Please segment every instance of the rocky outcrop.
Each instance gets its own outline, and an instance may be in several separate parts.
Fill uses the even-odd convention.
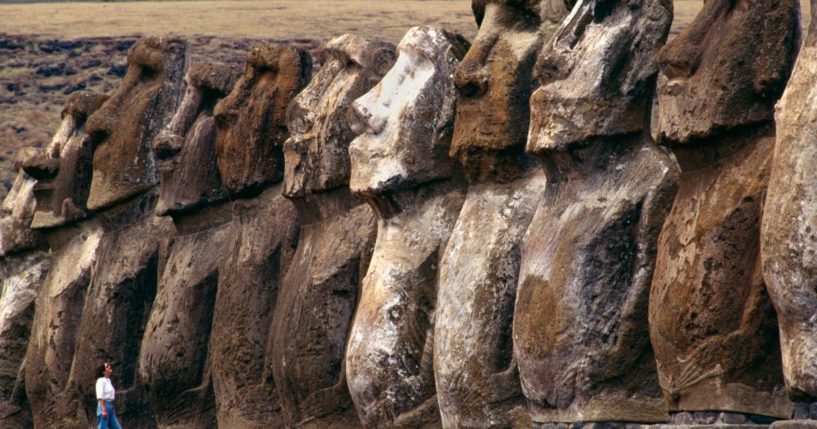
[[[770,178],[763,215],[761,249],[764,277],[770,297],[777,311],[782,357],[783,373],[790,396],[798,402],[817,403],[817,339],[814,316],[817,308],[813,254],[817,245],[814,231],[817,226],[817,196],[811,187],[817,182],[814,169],[815,154],[814,121],[817,116],[816,106],[813,102],[814,84],[817,78],[813,65],[817,59],[817,35],[814,16],[817,11],[817,5],[812,4],[812,23],[783,96],[777,105],[776,118],[776,140]],[[811,419],[817,418],[817,414],[812,414]]]
[[[310,83],[293,101],[288,110],[288,124],[291,135],[284,145],[285,166],[284,195],[294,202],[301,225],[298,246],[291,265],[282,282],[273,318],[272,338],[273,374],[287,424],[305,427],[353,427],[358,425],[347,387],[345,365],[346,343],[359,294],[360,283],[366,272],[376,234],[375,218],[368,206],[354,199],[347,188],[350,172],[348,147],[354,136],[347,119],[352,102],[372,88],[393,65],[395,54],[392,44],[345,34],[328,42],[323,66]]]
[[[676,191],[680,172],[677,163],[649,137],[648,115],[657,70],[656,55],[667,35],[672,18],[672,4],[658,0],[633,4],[616,3],[604,8],[602,2],[579,0],[551,43],[545,45],[535,68],[541,85],[531,97],[531,124],[527,150],[541,159],[548,182],[524,239],[513,327],[514,353],[534,426],[562,423],[604,422],[611,427],[665,421],[666,415],[648,334],[648,301],[659,233]]]
[[[786,418],[793,410],[784,393],[777,330],[777,320],[760,272],[760,220],[764,194],[768,185],[775,134],[771,107],[784,88],[796,52],[798,4],[792,1],[764,1],[753,3],[707,2],[692,24],[660,52],[659,65],[669,80],[659,91],[659,139],[672,147],[683,171],[677,196],[661,233],[650,301],[650,329],[661,383],[672,419],[686,415],[685,421],[700,422],[695,416],[710,411],[744,413],[743,422],[764,423],[763,417]],[[771,52],[761,46],[777,46]]]
[[[448,156],[454,121],[456,94],[452,76],[469,45],[463,38],[432,27],[414,27],[407,32],[398,47],[399,56],[394,66],[377,86],[353,103],[351,115],[353,130],[359,134],[350,145],[351,167],[350,188],[356,196],[368,202],[378,217],[378,233],[370,265],[361,286],[360,299],[348,341],[345,363],[349,390],[364,427],[439,427],[439,414],[435,393],[433,363],[433,337],[439,261],[464,199],[465,183],[459,170]]]
[[[455,84],[459,93],[454,134],[450,152],[464,168],[469,181],[467,196],[441,260],[434,338],[434,365],[438,398],[443,427],[524,427],[529,425],[512,350],[512,319],[520,259],[521,240],[544,190],[545,177],[537,161],[524,153],[529,115],[528,99],[535,82],[532,75],[536,54],[546,39],[550,38],[567,12],[562,1],[530,2],[518,6],[496,1],[474,1],[472,5],[480,30],[474,42],[455,73]]]

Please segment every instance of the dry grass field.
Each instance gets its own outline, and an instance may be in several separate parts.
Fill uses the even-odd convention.
[[[230,1],[217,0],[213,1],[175,1],[34,3],[0,4],[0,31],[10,34],[35,34],[66,38],[131,36],[136,34],[149,35],[208,35],[222,37],[325,40],[335,35],[350,32],[374,36],[397,42],[410,26],[426,24],[440,26],[472,38],[477,30],[470,10],[470,0],[399,0],[385,1],[363,0],[268,0]],[[689,22],[702,4],[702,0],[676,0],[675,5],[676,18],[673,30],[677,30]]]
[[[458,32],[473,40],[477,30],[471,11],[470,0],[287,0],[139,1],[31,3],[27,0],[0,0],[0,198],[5,194],[13,174],[12,164],[17,149],[23,146],[41,146],[47,143],[59,123],[59,112],[67,94],[75,90],[110,92],[117,85],[123,69],[126,50],[137,36],[158,35],[174,35],[190,38],[194,56],[216,57],[243,54],[248,46],[257,41],[293,42],[314,47],[334,36],[345,33],[356,33],[385,39],[396,43],[410,26],[429,24]],[[675,19],[671,33],[676,34],[689,23],[703,4],[703,0],[675,0]],[[808,17],[808,4],[804,3],[803,18]]]

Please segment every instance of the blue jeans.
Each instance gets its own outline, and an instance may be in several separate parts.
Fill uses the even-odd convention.
[[[113,402],[111,401],[105,401],[107,416],[102,416],[102,410],[97,400],[97,403],[98,429],[122,429],[120,424],[115,414]]]

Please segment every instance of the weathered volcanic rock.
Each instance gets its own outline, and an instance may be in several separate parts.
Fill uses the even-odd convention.
[[[286,120],[286,108],[290,101],[306,86],[311,76],[312,62],[309,53],[304,50],[284,45],[261,45],[250,50],[244,73],[229,96],[217,105],[215,113],[219,130],[217,144],[219,169],[225,186],[233,195],[260,189],[263,185],[281,181],[283,177],[283,156],[281,147],[289,135]]]
[[[44,153],[39,153],[24,161],[23,167],[37,180],[34,190],[38,202],[36,212],[31,223],[33,228],[54,228],[88,217],[89,213],[86,206],[92,175],[92,163],[93,147],[85,128],[87,118],[98,109],[108,98],[104,95],[89,93],[74,93],[68,99],[62,111],[62,123]]]
[[[814,290],[817,285],[814,256],[817,244],[817,193],[810,187],[817,183],[816,171],[817,149],[814,122],[817,117],[817,104],[813,103],[817,76],[814,66],[817,61],[817,22],[813,19],[817,9],[812,3],[812,24],[805,42],[801,48],[791,78],[779,103],[775,117],[777,133],[769,186],[766,196],[761,235],[761,252],[763,263],[763,274],[769,294],[776,308],[779,324],[784,377],[791,396],[800,401],[817,402],[817,321],[814,317],[817,312],[817,297]]]
[[[350,144],[351,168],[350,189],[359,197],[367,201],[378,216],[378,233],[371,262],[362,285],[360,299],[347,346],[346,367],[349,389],[364,427],[440,427],[434,382],[433,359],[434,308],[436,301],[439,260],[464,200],[465,181],[448,155],[453,130],[456,94],[452,76],[469,45],[464,39],[433,27],[414,27],[408,31],[398,47],[399,56],[395,65],[375,88],[355,101],[350,119],[354,130],[361,134]]]
[[[434,366],[438,399],[443,425],[447,427],[486,427],[529,426],[515,362],[512,357],[512,319],[520,259],[521,240],[544,190],[545,178],[535,159],[525,155],[524,148],[529,119],[528,98],[536,83],[532,76],[537,51],[553,34],[567,12],[563,1],[525,2],[521,5],[479,0],[472,3],[479,30],[477,37],[455,73],[455,83],[460,94],[450,154],[458,159],[465,169],[470,181],[465,203],[442,255],[434,337]]]
[[[18,172],[12,187],[0,206],[0,258],[15,253],[32,249],[44,243],[40,233],[31,229],[30,225],[35,213],[36,203],[34,192],[36,181],[21,168]]]
[[[293,199],[301,222],[298,245],[293,261],[281,285],[273,321],[271,350],[274,379],[288,424],[321,427],[347,427],[359,425],[347,387],[344,362],[347,339],[359,294],[360,282],[366,272],[376,233],[375,217],[369,207],[354,199],[347,188],[350,172],[348,146],[354,136],[346,118],[352,102],[372,88],[393,64],[395,56],[394,45],[345,34],[328,42],[325,62],[310,84],[294,99],[288,110],[288,123],[291,136],[284,144],[285,168],[284,195]]]
[[[119,87],[102,106],[87,119],[86,127],[94,148],[93,161],[93,172],[87,204],[88,208],[96,210],[112,206],[154,186],[158,181],[155,156],[153,152],[153,139],[171,119],[182,96],[183,81],[187,59],[187,43],[177,39],[147,38],[139,41],[131,49],[128,56],[128,71]]]
[[[677,163],[650,139],[648,118],[657,69],[655,56],[666,38],[672,19],[672,3],[660,0],[607,4],[594,0],[579,0],[569,18],[565,20],[552,44],[546,44],[536,67],[541,85],[531,97],[531,128],[527,150],[541,158],[547,177],[546,190],[524,239],[513,326],[514,354],[534,424],[590,422],[661,422],[667,419],[648,333],[648,301],[659,233],[674,198],[680,173]]]
[[[244,74],[231,94],[218,104],[216,110],[219,167],[232,195],[255,195],[267,186],[256,198],[235,201],[233,208],[234,240],[231,247],[225,249],[225,263],[220,272],[211,337],[212,372],[220,427],[253,428],[279,427],[284,425],[272,372],[274,342],[269,342],[272,317],[281,283],[295,252],[298,232],[297,216],[294,205],[282,195],[283,161],[283,143],[289,135],[285,120],[286,106],[307,83],[311,75],[311,60],[307,51],[287,46],[261,46],[251,50]]]
[[[671,146],[682,168],[679,192],[660,235],[657,261],[650,299],[650,330],[660,380],[670,412],[725,411],[786,418],[792,413],[792,406],[785,396],[781,367],[776,318],[761,275],[760,252],[760,220],[763,198],[768,182],[775,135],[771,107],[784,88],[796,52],[798,5],[795,1],[727,2],[708,1],[691,25],[661,51],[658,64],[670,80],[659,90],[659,138]]]
[[[233,234],[229,205],[224,205],[176,220],[177,233],[174,238],[167,261],[161,273],[158,289],[141,343],[137,374],[149,389],[147,395],[154,411],[158,428],[199,428],[216,426],[215,403],[211,374],[211,362],[208,355],[209,342],[219,276],[224,250],[229,249]]]
[[[160,191],[157,206],[157,215],[177,215],[196,210],[204,205],[215,203],[226,198],[226,191],[222,185],[216,157],[216,125],[213,111],[217,102],[231,92],[239,73],[237,67],[220,63],[200,62],[193,62],[185,75],[186,89],[183,99],[170,122],[155,139],[154,148],[156,156],[159,160]]]
[[[289,267],[297,246],[298,223],[294,204],[281,195],[283,185],[279,183],[252,199],[235,201],[232,210],[232,246],[222,248],[224,263],[220,270],[211,334],[210,351],[213,364],[212,372],[219,428],[264,428],[284,426],[281,408],[272,373],[275,342],[270,341],[270,330],[277,297],[283,277]]]
[[[14,184],[0,207],[0,428],[26,428],[32,425],[30,413],[25,397],[24,387],[23,364],[34,314],[34,303],[50,265],[50,258],[42,248],[43,240],[40,233],[30,229],[29,225],[34,214],[35,200],[33,192],[34,180],[20,169]]]
[[[25,360],[25,390],[31,409],[35,428],[68,427],[87,427],[86,414],[66,416],[62,395],[67,386],[76,347],[86,294],[91,278],[92,267],[97,260],[103,232],[97,221],[89,221],[51,232],[48,238],[52,256],[51,268],[41,287],[41,291],[35,302],[35,313]],[[69,399],[76,400],[76,392],[69,392]]]
[[[211,372],[210,341],[220,269],[233,239],[231,204],[221,202],[228,197],[218,170],[214,110],[217,102],[229,94],[238,78],[237,68],[218,63],[197,61],[190,66],[185,77],[187,89],[173,117],[155,140],[154,149],[159,160],[160,184],[156,214],[172,216],[177,232],[159,279],[158,290],[142,342],[137,371],[148,388],[147,397],[152,406],[159,427],[191,428],[216,426],[216,403]]]
[[[165,237],[172,235],[173,229],[168,220],[158,219],[154,214],[157,197],[156,192],[149,192],[125,204],[121,204],[97,214],[103,233],[100,240],[97,259],[93,267],[91,281],[86,293],[68,385],[60,400],[66,416],[76,415],[81,424],[76,427],[86,427],[94,422],[96,416],[86,416],[86,410],[96,410],[95,381],[98,377],[97,370],[101,362],[108,361],[114,365],[118,416],[123,425],[140,428],[153,426],[153,418],[145,396],[145,387],[136,376],[141,342],[157,291],[158,270],[166,250]]]

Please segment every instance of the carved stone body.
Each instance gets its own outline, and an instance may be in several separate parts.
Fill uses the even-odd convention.
[[[814,290],[817,285],[813,256],[817,245],[815,234],[817,223],[817,196],[813,187],[817,182],[814,165],[817,156],[813,122],[817,117],[817,104],[813,103],[817,73],[813,67],[817,59],[817,23],[814,18],[817,8],[812,2],[812,24],[805,42],[801,48],[791,78],[779,103],[775,117],[777,134],[769,187],[766,196],[762,227],[761,253],[763,261],[763,273],[769,294],[777,311],[781,344],[783,373],[790,395],[798,401],[817,402],[817,323],[813,316],[817,313],[817,297]]]
[[[284,424],[272,374],[272,353],[269,342],[273,313],[282,278],[287,271],[297,243],[298,223],[294,205],[282,195],[283,159],[283,144],[288,135],[285,119],[285,107],[308,82],[311,75],[311,58],[306,51],[286,46],[259,46],[250,51],[246,69],[233,91],[216,106],[218,160],[219,168],[231,195],[259,195],[251,199],[237,200],[233,206],[234,240],[224,255],[225,261],[220,273],[211,337],[212,370],[220,427],[253,428],[279,427]]]
[[[159,427],[188,428],[212,427],[216,426],[215,403],[211,375],[211,363],[208,357],[209,342],[219,276],[219,270],[224,250],[229,247],[233,231],[231,226],[230,207],[223,205],[197,215],[192,215],[176,222],[177,233],[159,281],[159,287],[141,345],[139,360],[139,375],[150,388],[148,395]]]
[[[511,328],[519,265],[521,240],[544,190],[545,177],[536,160],[523,154],[529,119],[528,99],[535,84],[532,75],[536,54],[545,39],[550,38],[567,12],[562,1],[535,2],[513,5],[498,1],[473,1],[472,6],[480,29],[477,37],[455,73],[455,83],[460,93],[450,154],[460,161],[469,179],[467,197],[442,256],[434,338],[434,366],[439,406],[444,427],[529,427],[512,350]]]
[[[345,34],[327,43],[326,59],[320,71],[290,105],[287,116],[291,136],[284,145],[285,166],[284,195],[293,199],[301,222],[298,246],[292,263],[282,283],[273,320],[272,336],[273,372],[277,389],[288,424],[321,427],[352,427],[358,425],[347,387],[345,372],[345,348],[359,292],[360,282],[366,271],[376,234],[375,218],[369,207],[353,199],[347,188],[350,174],[348,147],[353,137],[346,117],[352,102],[373,87],[394,63],[394,46]]]
[[[103,232],[97,221],[89,221],[75,226],[57,230],[49,234],[49,243],[52,257],[51,268],[41,287],[41,291],[35,302],[35,313],[25,359],[25,387],[33,418],[34,428],[69,427],[83,427],[77,416],[73,415],[70,421],[66,421],[65,394],[75,351],[86,293],[91,279],[91,269],[97,258]],[[68,399],[77,401],[77,392],[67,392]]]
[[[237,70],[221,64],[198,62],[191,65],[185,77],[188,86],[185,95],[173,117],[154,143],[161,179],[156,214],[172,216],[177,232],[159,281],[158,291],[141,346],[138,374],[150,388],[148,395],[160,427],[189,428],[216,426],[216,407],[209,354],[211,331],[220,268],[224,259],[223,252],[232,243],[231,204],[218,204],[227,196],[221,182],[216,155],[216,127],[213,112],[216,103],[229,93],[237,78]]]
[[[399,56],[395,65],[377,86],[353,103],[352,128],[361,133],[350,145],[352,167],[350,188],[358,197],[366,200],[378,216],[378,233],[371,262],[361,288],[360,300],[348,341],[346,367],[349,388],[362,423],[367,427],[439,427],[439,415],[434,385],[433,354],[434,307],[436,302],[439,260],[464,200],[465,182],[448,155],[453,128],[456,94],[452,76],[468,45],[463,39],[432,27],[414,27],[406,34],[398,47]]]
[[[706,3],[691,25],[661,51],[658,64],[670,80],[659,91],[659,140],[671,145],[682,168],[679,191],[659,239],[657,264],[650,299],[650,329],[660,379],[671,417],[680,412],[724,411],[775,417],[788,417],[793,409],[784,394],[775,314],[761,278],[759,230],[763,195],[767,188],[775,131],[772,122],[772,104],[783,90],[796,52],[798,3],[791,1],[732,2],[714,1]],[[777,46],[773,51],[761,46]]]
[[[657,70],[655,57],[668,32],[672,18],[672,5],[667,1],[649,0],[635,4],[616,3],[605,9],[595,0],[579,0],[550,45],[545,45],[536,69],[542,86],[531,97],[531,129],[526,150],[543,160],[548,185],[524,239],[514,319],[514,353],[534,424],[590,422],[659,422],[667,419],[648,335],[648,300],[655,259],[658,236],[677,189],[679,166],[649,138],[647,118]]]
[[[50,256],[42,249],[43,239],[40,232],[31,230],[30,225],[35,209],[35,200],[33,192],[35,181],[20,169],[13,185],[0,207],[0,427],[12,429],[32,427],[30,411],[25,400],[23,364],[34,314],[34,303],[50,266]]]

